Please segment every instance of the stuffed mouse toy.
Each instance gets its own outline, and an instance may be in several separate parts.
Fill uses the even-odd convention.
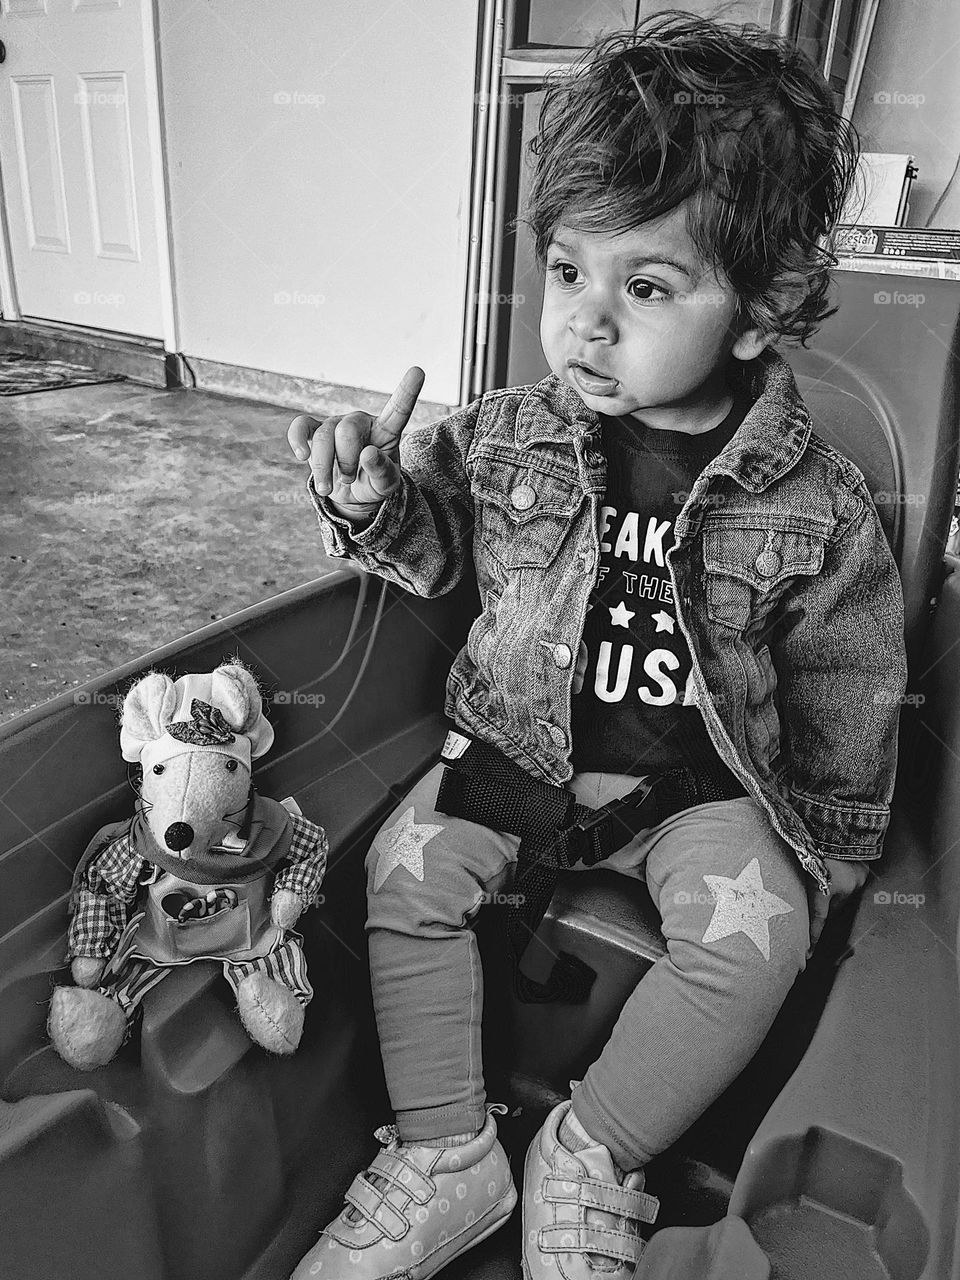
[[[312,996],[299,934],[291,931],[302,911],[317,901],[328,849],[324,830],[278,802],[258,796],[251,783],[251,762],[268,751],[275,735],[263,712],[255,677],[239,663],[229,663],[208,674],[191,674],[175,680],[154,671],[131,686],[122,706],[120,740],[123,759],[140,764],[143,779],[134,818],[101,828],[86,850],[74,875],[67,957],[76,986],[54,989],[48,1024],[51,1040],[65,1062],[83,1071],[105,1064],[114,1056],[144,995],[175,967],[199,959],[217,959],[236,995],[241,1021],[254,1042],[277,1054],[292,1054],[301,1039],[305,1008]]]

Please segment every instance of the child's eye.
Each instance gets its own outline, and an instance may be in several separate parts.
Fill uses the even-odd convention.
[[[226,769],[231,772],[237,771],[238,766],[238,761],[230,759],[226,763]]]
[[[547,266],[547,271],[555,277],[560,284],[565,285],[572,285],[576,283],[579,272],[578,268],[574,264],[560,260],[558,260]]]
[[[638,279],[630,282],[628,289],[632,297],[639,301],[658,301],[670,295],[669,291],[651,281],[644,279]]]

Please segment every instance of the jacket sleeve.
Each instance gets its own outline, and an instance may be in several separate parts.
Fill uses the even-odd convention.
[[[399,585],[414,594],[429,597],[445,594],[457,584],[472,556],[474,509],[466,463],[478,420],[480,399],[434,425],[405,430],[400,442],[401,482],[367,526],[354,530],[349,521],[338,514],[325,496],[317,495],[311,474],[307,487],[318,516],[322,540],[328,555],[352,559],[366,570]]]
[[[770,649],[778,680],[781,738],[790,750],[783,778],[792,804],[825,857],[843,859],[878,858],[889,819],[896,772],[898,723],[907,677],[902,589],[899,574],[866,484],[862,480],[849,495],[849,507],[827,545],[820,574],[791,583],[783,617],[785,626]]]

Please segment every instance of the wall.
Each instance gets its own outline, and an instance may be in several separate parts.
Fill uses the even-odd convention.
[[[428,371],[423,398],[452,405],[458,402],[467,254],[478,0],[159,0],[159,35],[181,351],[191,356],[381,391],[391,391],[407,365],[418,362]]]
[[[881,0],[853,121],[861,133],[865,150],[914,154],[920,172],[911,197],[910,225],[923,225],[951,177],[960,148],[960,7],[956,0]],[[960,177],[954,181],[932,225],[951,228],[960,227]]]

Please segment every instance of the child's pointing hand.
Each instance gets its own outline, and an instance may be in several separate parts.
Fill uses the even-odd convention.
[[[309,460],[317,494],[327,497],[348,516],[371,516],[400,483],[399,441],[414,408],[425,377],[424,370],[414,366],[409,369],[377,417],[358,411],[318,421],[309,415],[299,415],[289,425],[287,436],[292,452],[301,461]]]

